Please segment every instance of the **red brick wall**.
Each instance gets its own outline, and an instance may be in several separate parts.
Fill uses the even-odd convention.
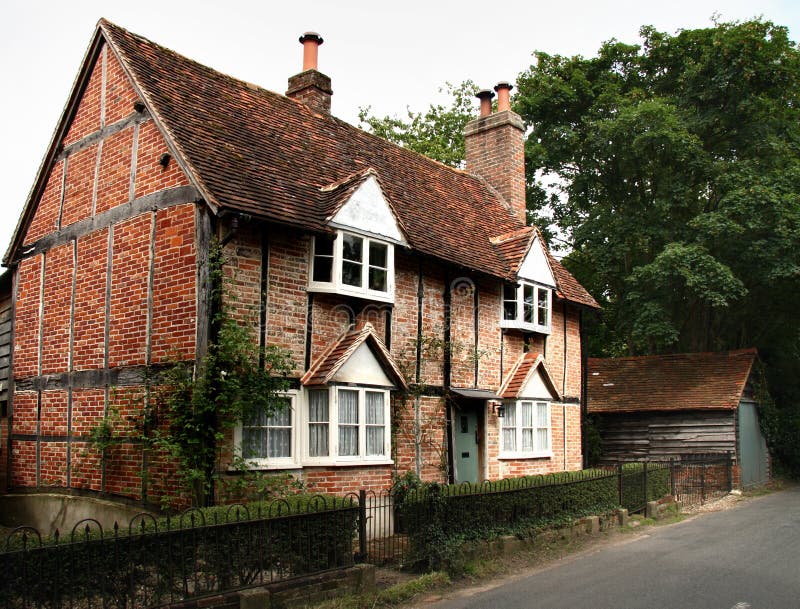
[[[356,492],[360,489],[377,491],[391,487],[391,466],[351,466],[332,468],[324,468],[308,467],[303,470],[302,477],[308,490],[312,492],[342,494],[352,492]]]
[[[49,175],[35,215],[25,237],[25,244],[33,243],[40,238],[57,230],[61,205],[63,185],[63,175],[65,163],[62,159],[54,165]]]
[[[91,216],[94,190],[95,174],[99,145],[95,144],[76,152],[68,157],[66,167],[66,176],[63,207],[61,221],[61,226],[68,226],[78,221]]]
[[[152,362],[193,359],[195,355],[197,306],[195,228],[195,204],[186,204],[159,211],[156,218],[155,251],[153,282]]]
[[[267,294],[267,344],[279,346],[288,350],[296,367],[293,374],[299,377],[303,374],[307,309],[308,256],[310,240],[307,236],[287,231],[269,231],[269,276]]]
[[[41,374],[59,373],[68,369],[70,356],[70,331],[71,303],[74,261],[73,243],[56,247],[47,252],[45,260],[45,271],[43,296],[42,355]]]
[[[105,387],[72,389],[72,425],[68,423],[69,390],[30,391],[29,379],[38,375],[103,369],[106,356],[111,367],[147,364],[147,345],[151,345],[153,362],[176,358],[195,358],[197,301],[195,235],[195,203],[189,202],[117,221],[111,228],[101,228],[21,261],[16,269],[18,288],[15,316],[14,376],[19,388],[14,393],[12,434],[39,435],[37,465],[37,442],[13,440],[11,485],[22,486],[70,486],[140,498],[142,493],[142,446],[126,441],[109,448],[104,479],[98,451],[87,443],[88,436],[107,411],[123,438],[134,433],[132,425],[144,406],[143,387],[110,387],[108,402]],[[158,161],[168,148],[153,121],[133,109],[137,96],[112,53],[102,50],[74,119],[63,142],[65,159],[54,163],[23,242],[30,245],[53,232],[129,202],[133,178],[135,198],[190,183],[173,159],[165,169]],[[131,118],[138,122],[101,139],[97,130]],[[152,472],[162,472],[162,491],[169,483],[170,464],[156,464]],[[152,287],[152,317],[148,311],[148,290]],[[107,322],[110,341],[104,342]],[[67,440],[72,440],[72,450],[67,452]],[[105,60],[106,86],[102,87]]]
[[[112,124],[124,118],[130,114],[134,103],[138,98],[122,68],[111,49],[106,47],[106,77],[105,100],[105,124]]]
[[[77,370],[85,370],[103,367],[105,354],[105,312],[107,283],[108,229],[102,229],[79,239],[77,243],[77,267],[74,300],[74,323],[73,368]]]
[[[98,175],[98,194],[95,206],[96,213],[101,213],[129,201],[130,197],[131,162],[134,139],[134,127],[130,126],[103,140]]]

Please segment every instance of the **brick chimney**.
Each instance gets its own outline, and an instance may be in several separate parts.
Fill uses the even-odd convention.
[[[289,78],[286,95],[303,103],[320,113],[330,114],[332,93],[331,84],[331,79],[317,70],[318,48],[324,41],[316,32],[307,32],[298,39],[303,45],[303,71]]]
[[[501,82],[493,89],[498,93],[497,111],[491,114],[491,100],[494,95],[490,90],[480,91],[477,95],[481,102],[480,116],[467,124],[465,128],[466,170],[482,177],[502,195],[520,221],[524,223],[526,219],[525,195],[526,191],[524,156],[524,125],[521,117],[510,109],[510,91],[513,86],[506,82]]]

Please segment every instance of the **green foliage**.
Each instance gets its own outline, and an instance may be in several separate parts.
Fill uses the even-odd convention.
[[[621,505],[631,510],[642,509],[647,501],[658,500],[670,493],[670,472],[668,467],[649,464],[646,493],[644,487],[644,470],[641,462],[623,465],[620,479],[619,472],[597,469],[507,479],[479,484],[442,485],[437,483],[417,484],[416,480],[399,479],[396,488],[400,491],[395,497],[395,527],[409,535],[412,548],[412,564],[424,570],[446,569],[453,575],[467,567],[461,549],[465,542],[488,539],[508,534],[531,538],[544,527],[571,523],[576,518],[606,512]]]
[[[588,352],[595,356],[719,350],[756,346],[767,367],[767,379],[783,424],[795,425],[800,407],[800,135],[800,52],[784,27],[759,19],[732,23],[715,22],[712,27],[668,34],[643,26],[639,46],[609,40],[593,58],[536,55],[537,63],[520,76],[514,106],[531,128],[526,147],[530,207],[543,218],[549,214],[556,229],[571,245],[564,263],[603,306],[602,320],[587,320]],[[779,457],[799,464],[788,439],[772,435],[771,444],[784,446]]]
[[[407,120],[396,117],[385,116],[381,118],[370,115],[370,107],[359,109],[359,126],[384,139],[429,157],[452,167],[462,167],[465,158],[463,133],[466,123],[474,117],[474,97],[478,89],[472,81],[468,80],[458,85],[447,83],[440,93],[445,92],[452,100],[450,106],[431,104],[426,112],[417,112],[407,109]]]
[[[22,548],[17,538],[10,551],[0,552],[0,566],[4,574],[4,585],[0,591],[0,605],[13,606],[25,599],[25,603],[39,606],[58,598],[64,604],[79,601],[100,605],[127,606],[146,606],[166,604],[176,599],[232,590],[254,584],[263,579],[281,579],[352,564],[352,552],[359,507],[339,498],[306,495],[265,503],[192,509],[175,518],[141,518],[131,524],[101,536],[94,530],[78,536],[74,543],[49,539],[42,545],[34,543]]]

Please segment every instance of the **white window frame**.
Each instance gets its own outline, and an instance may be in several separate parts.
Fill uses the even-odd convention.
[[[500,328],[516,329],[547,334],[551,334],[552,314],[552,303],[553,291],[551,287],[528,281],[520,281],[515,289],[516,319],[505,319],[505,285],[501,286],[500,293],[501,306],[500,311]],[[525,287],[533,288],[534,298],[534,313],[536,322],[528,322],[524,320],[524,295]],[[547,308],[546,323],[543,325],[538,323],[538,302],[542,292],[546,292]]]
[[[334,293],[377,301],[394,303],[394,243],[357,231],[346,231],[338,230],[334,239],[333,248],[332,277],[330,282],[314,281],[314,271],[316,236],[312,236],[311,240],[309,274],[309,291],[316,292]],[[345,235],[363,239],[362,280],[361,287],[347,285],[342,281],[343,267],[343,244]],[[386,247],[386,261],[387,291],[374,290],[369,288],[369,271],[370,267],[369,252],[371,243],[377,243]]]
[[[290,390],[291,391],[282,392],[275,397],[289,399],[291,433],[290,450],[290,457],[272,458],[251,458],[245,460],[246,465],[252,469],[289,469],[298,467],[298,427],[297,423],[298,419],[297,414],[298,392]],[[237,456],[242,456],[243,423],[240,420],[234,428],[234,445]]]
[[[549,458],[553,457],[552,446],[552,414],[551,401],[539,398],[524,398],[504,403],[508,414],[508,408],[513,405],[516,414],[514,429],[515,445],[514,449],[508,449],[505,445],[503,429],[510,427],[505,424],[506,417],[499,418],[500,452],[499,459],[530,458]],[[533,437],[531,450],[523,450],[523,428],[522,403],[533,403]],[[537,415],[540,404],[546,408],[547,432],[547,447],[540,447],[538,439],[538,430],[546,428],[537,426],[538,419]]]
[[[327,387],[308,391],[320,390],[328,392],[328,456],[310,456],[309,411],[310,399],[307,394],[304,400],[303,413],[299,435],[302,436],[303,466],[330,465],[348,465],[365,464],[369,465],[392,464],[391,449],[390,390],[385,388],[345,384],[333,384]],[[339,456],[339,409],[338,397],[340,389],[358,391],[358,420],[359,454],[354,456]],[[366,456],[366,392],[383,393],[383,417],[384,439],[383,455]]]

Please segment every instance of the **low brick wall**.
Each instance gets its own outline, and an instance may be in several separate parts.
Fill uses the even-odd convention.
[[[289,609],[319,602],[347,594],[359,594],[375,590],[375,566],[359,564],[355,566],[269,584],[240,591],[186,601],[169,605],[169,609]]]

